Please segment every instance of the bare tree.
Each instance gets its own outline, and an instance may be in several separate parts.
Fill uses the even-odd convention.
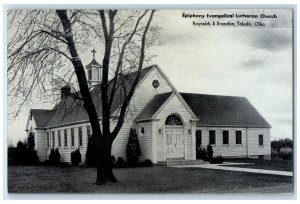
[[[107,10],[91,10],[87,11],[77,10],[58,10],[54,11],[44,10],[33,10],[27,11],[13,10],[9,12],[8,73],[9,96],[19,101],[20,108],[38,93],[42,93],[41,98],[52,98],[55,90],[65,84],[70,84],[75,73],[80,94],[74,94],[75,101],[80,100],[88,115],[91,124],[93,135],[96,139],[98,152],[97,175],[96,183],[101,184],[109,182],[117,182],[111,167],[111,153],[112,145],[122,126],[132,97],[139,80],[144,61],[148,59],[145,54],[145,49],[154,43],[154,36],[157,31],[156,27],[150,25],[155,11]],[[79,53],[85,52],[87,47],[95,44],[103,51],[102,80],[99,85],[102,103],[101,129],[98,116],[85,73],[82,59]],[[111,130],[111,120],[112,105],[116,99],[120,100],[118,89],[122,89],[122,101],[118,111],[118,118],[116,126]],[[135,71],[129,87],[124,82],[126,75]]]

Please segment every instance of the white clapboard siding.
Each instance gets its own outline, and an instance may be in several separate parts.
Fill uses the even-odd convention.
[[[159,133],[159,129],[162,129],[162,134],[154,134],[154,136],[156,135],[157,155],[157,161],[163,161],[165,160],[164,151],[165,123],[165,119],[171,114],[175,112],[181,116],[183,120],[183,128],[185,139],[185,159],[191,160],[194,158],[192,149],[196,145],[192,143],[195,141],[191,138],[195,135],[191,134],[188,133],[190,129],[192,133],[192,124],[190,121],[192,118],[192,116],[186,108],[182,103],[176,94],[172,96],[172,97],[165,105],[163,109],[159,113],[156,117],[160,121],[155,123],[155,127],[153,129],[154,133]]]
[[[249,156],[256,156],[261,155],[270,156],[271,154],[271,145],[270,128],[249,128],[247,129],[248,135],[248,146]],[[263,144],[261,147],[259,144],[259,135],[263,135]]]
[[[46,132],[47,131],[38,129],[38,130],[35,131],[35,148],[37,152],[38,158],[39,156],[39,161],[42,162],[46,160],[47,158],[47,140],[45,134],[46,136]]]
[[[215,130],[216,134],[216,144],[212,145],[214,154],[214,156],[220,155],[226,157],[245,157],[253,155],[259,155],[258,152],[262,155],[270,154],[270,139],[269,128],[245,128],[215,127],[197,127],[197,130],[202,130],[202,147],[206,148],[209,143],[209,130]],[[266,135],[265,139],[265,147],[259,147],[258,142],[258,137],[259,133]],[[229,130],[229,145],[223,144],[223,130]],[[236,131],[242,131],[242,144],[236,144]],[[248,141],[248,148],[247,145],[247,139]]]
[[[149,102],[155,95],[172,91],[172,89],[165,79],[164,78],[156,68],[152,70],[137,88],[134,94],[130,103],[128,117],[130,117],[134,120],[138,114],[142,111]],[[158,79],[160,83],[160,85],[158,89],[153,88],[152,83],[153,79]]]
[[[137,131],[140,145],[141,149],[141,153],[140,160],[151,159],[153,162],[152,153],[152,123],[150,122],[146,122],[144,123],[138,123],[137,126]],[[140,130],[142,128],[144,128],[144,134],[142,134]]]

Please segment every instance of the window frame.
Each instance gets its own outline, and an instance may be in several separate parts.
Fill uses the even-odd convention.
[[[212,145],[216,145],[216,130],[209,130],[209,144]],[[213,137],[213,142],[215,143],[212,143],[212,135]],[[215,134],[210,134],[213,133]]]
[[[236,143],[235,141],[236,145],[242,145],[242,131],[240,130],[236,130],[235,133],[236,139],[235,137],[236,141]]]
[[[50,134],[48,130],[47,133],[47,148],[50,148],[50,135],[49,137]]]
[[[259,146],[264,146],[264,139],[263,134],[259,134],[258,138]]]
[[[196,143],[197,147],[199,144],[201,147],[202,143],[202,130],[196,130],[195,134],[196,136]],[[198,134],[196,133],[200,133],[200,135]]]
[[[68,147],[68,138],[67,129],[64,129],[64,147]]]
[[[75,145],[75,139],[74,128],[71,128],[71,147],[74,147]]]
[[[61,147],[61,130],[56,131],[59,133],[57,133],[58,135],[58,147]]]
[[[78,127],[78,145],[79,147],[83,146],[82,135],[82,127]]]
[[[223,138],[222,136],[223,139],[223,145],[228,146],[229,144],[229,130],[223,130],[222,133]],[[227,141],[227,143],[224,142]],[[225,139],[226,137],[226,141]],[[225,133],[227,134],[224,134]]]
[[[52,139],[52,148],[55,148],[55,131],[51,131]]]

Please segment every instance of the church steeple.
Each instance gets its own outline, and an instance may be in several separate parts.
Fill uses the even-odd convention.
[[[86,67],[87,71],[87,75],[89,86],[93,86],[99,84],[101,82],[102,78],[102,66],[97,62],[95,58],[95,53],[98,52],[94,49],[90,51],[93,53],[93,58],[91,62]]]

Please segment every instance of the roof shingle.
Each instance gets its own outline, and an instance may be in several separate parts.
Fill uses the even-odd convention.
[[[141,112],[136,118],[135,120],[138,121],[146,119],[151,119],[153,116],[158,110],[165,102],[171,95],[174,92],[167,92],[169,93],[165,93],[159,94],[153,97],[153,98],[145,107]]]
[[[245,97],[222,96],[216,95],[195,94],[189,93],[180,93],[183,98],[195,114],[200,120],[198,121],[197,126],[225,126],[248,127],[257,127],[270,128],[271,126],[259,113]]]

